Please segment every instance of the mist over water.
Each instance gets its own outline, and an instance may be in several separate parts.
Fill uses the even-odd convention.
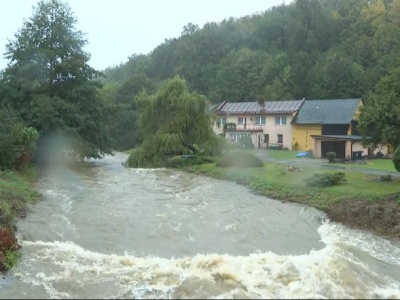
[[[0,282],[0,298],[223,298],[400,298],[400,246],[368,233],[356,231],[328,221],[323,213],[311,208],[273,200],[251,194],[246,188],[234,183],[166,169],[129,169],[121,166],[121,161],[125,161],[127,155],[119,153],[101,160],[91,160],[70,168],[55,165],[48,169],[37,185],[44,199],[33,205],[26,219],[17,222],[23,257],[21,264],[7,277]]]

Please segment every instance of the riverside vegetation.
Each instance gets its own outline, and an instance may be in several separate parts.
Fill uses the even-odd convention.
[[[38,199],[39,195],[31,184],[37,176],[37,169],[30,167],[26,169],[18,171],[4,170],[6,171],[0,171],[0,271],[5,271],[10,269],[18,263],[20,256],[18,250],[20,246],[14,234],[15,229],[13,223],[15,217],[22,218],[26,216],[28,202],[31,203]]]

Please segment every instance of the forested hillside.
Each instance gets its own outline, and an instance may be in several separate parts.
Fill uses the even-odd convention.
[[[225,100],[238,102],[253,101],[261,97],[268,100],[355,98],[362,97],[365,103],[377,96],[373,93],[381,80],[395,81],[400,67],[400,57],[397,52],[400,47],[400,0],[295,0],[290,5],[274,7],[262,13],[237,19],[228,18],[220,23],[207,23],[201,28],[191,23],[184,26],[180,37],[166,40],[147,55],[133,54],[126,63],[105,70],[104,86],[101,92],[102,97],[113,109],[114,114],[108,130],[114,145],[123,149],[130,148],[140,143],[132,132],[125,131],[135,126],[135,98],[142,90],[151,95],[156,90],[159,83],[177,75],[186,80],[191,91],[203,95],[212,103],[218,103]],[[381,136],[387,124],[383,124],[380,131],[371,132],[376,126],[372,119],[390,120],[383,114],[364,114],[375,118],[360,121],[365,134]],[[398,93],[392,90],[383,88],[388,93]],[[380,107],[381,98],[374,107]],[[385,106],[394,106],[393,101]],[[378,96],[382,96],[382,87]]]
[[[117,88],[120,99],[122,93],[132,98],[138,90],[138,80],[155,83],[179,75],[189,83],[191,90],[204,95],[214,104],[223,100],[236,101],[252,101],[259,95],[268,100],[346,98],[363,97],[377,84],[381,77],[389,74],[390,70],[400,68],[400,57],[397,52],[400,47],[400,0],[295,0],[291,5],[275,7],[260,14],[237,19],[229,18],[219,23],[208,23],[202,28],[190,23],[183,27],[181,37],[166,40],[148,55],[132,55],[126,63],[105,71],[107,85],[112,85],[118,82]]]

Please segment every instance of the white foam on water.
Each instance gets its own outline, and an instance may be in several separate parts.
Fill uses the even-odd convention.
[[[310,252],[304,255],[278,255],[271,252],[263,253],[253,253],[246,256],[234,256],[226,254],[199,254],[192,257],[173,258],[149,257],[137,257],[133,255],[109,255],[88,251],[70,242],[23,242],[23,250],[29,253],[18,268],[16,276],[24,282],[43,286],[50,297],[65,298],[93,297],[110,298],[249,298],[393,298],[400,298],[400,283],[389,276],[385,276],[372,270],[356,255],[341,247],[346,232],[335,224],[325,223],[319,229],[323,241],[328,245],[324,249]],[[354,235],[346,237],[349,243],[360,243]],[[396,247],[392,246],[387,252],[395,251]],[[37,275],[33,272],[38,269],[42,270]]]
[[[364,231],[351,229],[343,225],[326,221],[318,230],[324,243],[328,245],[337,244],[347,244],[369,253],[373,257],[388,263],[400,265],[400,248],[393,245],[390,241],[372,234]]]

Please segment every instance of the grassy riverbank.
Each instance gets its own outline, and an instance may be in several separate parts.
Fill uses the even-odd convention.
[[[326,212],[331,220],[340,222],[351,227],[368,230],[385,237],[396,239],[400,239],[400,182],[398,177],[393,177],[391,182],[380,182],[380,175],[372,173],[344,169],[340,171],[345,173],[346,181],[340,185],[321,187],[309,187],[304,180],[310,177],[315,173],[332,173],[338,170],[329,170],[321,164],[310,163],[310,161],[296,162],[296,166],[301,170],[297,172],[282,172],[278,162],[268,161],[260,168],[219,168],[213,163],[184,167],[186,171],[202,174],[216,178],[234,181],[247,186],[252,192],[275,199],[308,205]],[[291,163],[281,163],[288,167]]]
[[[17,261],[19,256],[17,253],[19,246],[14,234],[14,228],[13,223],[14,217],[22,218],[26,216],[27,208],[28,203],[35,201],[39,196],[33,187],[33,183],[37,176],[37,170],[34,168],[28,168],[22,172],[8,171],[0,171],[0,255],[0,271],[4,271],[13,267]]]

